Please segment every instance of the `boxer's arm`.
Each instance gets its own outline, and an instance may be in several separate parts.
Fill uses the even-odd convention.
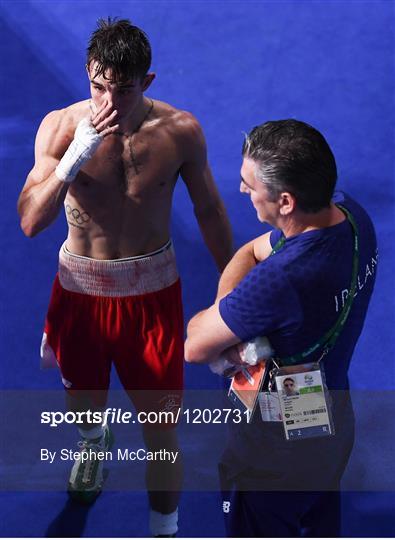
[[[44,118],[38,130],[35,143],[35,163],[26,180],[18,201],[18,210],[21,220],[21,227],[24,233],[29,237],[33,236],[48,226],[57,216],[67,193],[69,185],[60,181],[55,174],[55,169],[71,141],[62,128],[62,123],[65,111],[53,111]]]
[[[34,236],[52,223],[58,215],[63,205],[70,183],[75,179],[81,166],[90,159],[103,137],[113,132],[119,127],[112,124],[117,112],[104,103],[98,110],[92,112],[90,119],[83,119],[78,125],[74,134],[68,123],[65,110],[51,112],[43,120],[37,133],[35,145],[35,164],[28,176],[18,201],[18,210],[21,220],[21,227],[25,234],[30,237]]]
[[[200,126],[196,119],[188,113],[184,113],[186,120],[184,120],[183,133],[184,161],[180,169],[180,173],[187,187],[194,209],[195,215],[205,242],[215,261],[219,271],[222,272],[233,254],[232,233],[225,207],[216,187],[207,159],[206,143]]]
[[[272,250],[270,242],[270,232],[268,232],[242,246],[236,253],[226,267],[222,274],[218,285],[217,300],[222,298],[231,292],[242,279],[260,262],[269,257]]]

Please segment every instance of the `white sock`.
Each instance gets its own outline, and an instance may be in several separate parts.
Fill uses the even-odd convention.
[[[91,429],[87,430],[86,429],[78,428],[78,430],[80,434],[83,438],[91,440],[93,439],[97,439],[103,436],[104,432],[103,426],[99,424]]]
[[[163,514],[159,512],[155,511],[151,509],[150,512],[149,522],[151,534],[154,536],[163,535],[172,535],[178,532],[178,507],[175,511],[169,514]]]

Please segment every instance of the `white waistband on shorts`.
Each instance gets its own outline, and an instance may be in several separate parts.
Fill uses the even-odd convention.
[[[134,296],[157,291],[166,288],[177,281],[178,275],[174,251],[171,240],[161,248],[153,252],[140,256],[110,260],[100,260],[74,254],[67,251],[66,242],[62,245],[59,254],[59,278],[61,286],[66,290],[94,296],[117,297]]]

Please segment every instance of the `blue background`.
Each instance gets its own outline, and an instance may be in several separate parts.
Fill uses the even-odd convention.
[[[352,388],[366,392],[380,390],[391,399],[395,384],[394,351],[394,259],[391,241],[394,235],[394,3],[389,0],[167,1],[79,1],[2,1],[0,9],[0,41],[2,94],[1,107],[1,251],[3,255],[1,287],[1,389],[38,389],[59,387],[59,374],[38,372],[38,349],[52,281],[56,269],[58,249],[66,234],[64,217],[32,241],[22,236],[15,207],[17,198],[33,162],[34,136],[44,114],[88,97],[89,89],[84,67],[86,44],[98,18],[110,15],[129,18],[148,33],[153,49],[153,67],[158,76],[147,94],[194,113],[205,128],[211,166],[232,223],[236,247],[267,230],[257,220],[248,198],[238,193],[242,133],[265,120],[294,117],[312,124],[324,134],[336,155],[340,187],[366,207],[374,221],[378,237],[380,261],[375,292],[350,371]],[[141,493],[104,493],[89,511],[70,506],[64,493],[2,493],[0,532],[3,536],[74,536],[140,536],[148,533],[145,495]],[[357,429],[357,445],[349,468],[364,471],[366,492],[348,493],[344,499],[343,535],[352,536],[395,536],[393,493],[372,491],[370,479],[395,473],[387,467],[394,450],[393,423],[378,399],[368,404],[360,399]],[[212,302],[217,280],[215,267],[200,237],[185,187],[180,182],[174,197],[173,234],[183,284],[186,319]],[[180,536],[222,536],[224,531],[217,494],[187,492],[182,499]],[[217,388],[218,380],[203,366],[186,366],[187,388]]]

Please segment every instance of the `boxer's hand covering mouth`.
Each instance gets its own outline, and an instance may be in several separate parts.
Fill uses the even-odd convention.
[[[63,182],[70,183],[74,180],[82,165],[91,158],[102,141],[103,137],[95,128],[88,118],[83,118],[78,124],[75,133],[74,138],[55,170],[56,177]]]

